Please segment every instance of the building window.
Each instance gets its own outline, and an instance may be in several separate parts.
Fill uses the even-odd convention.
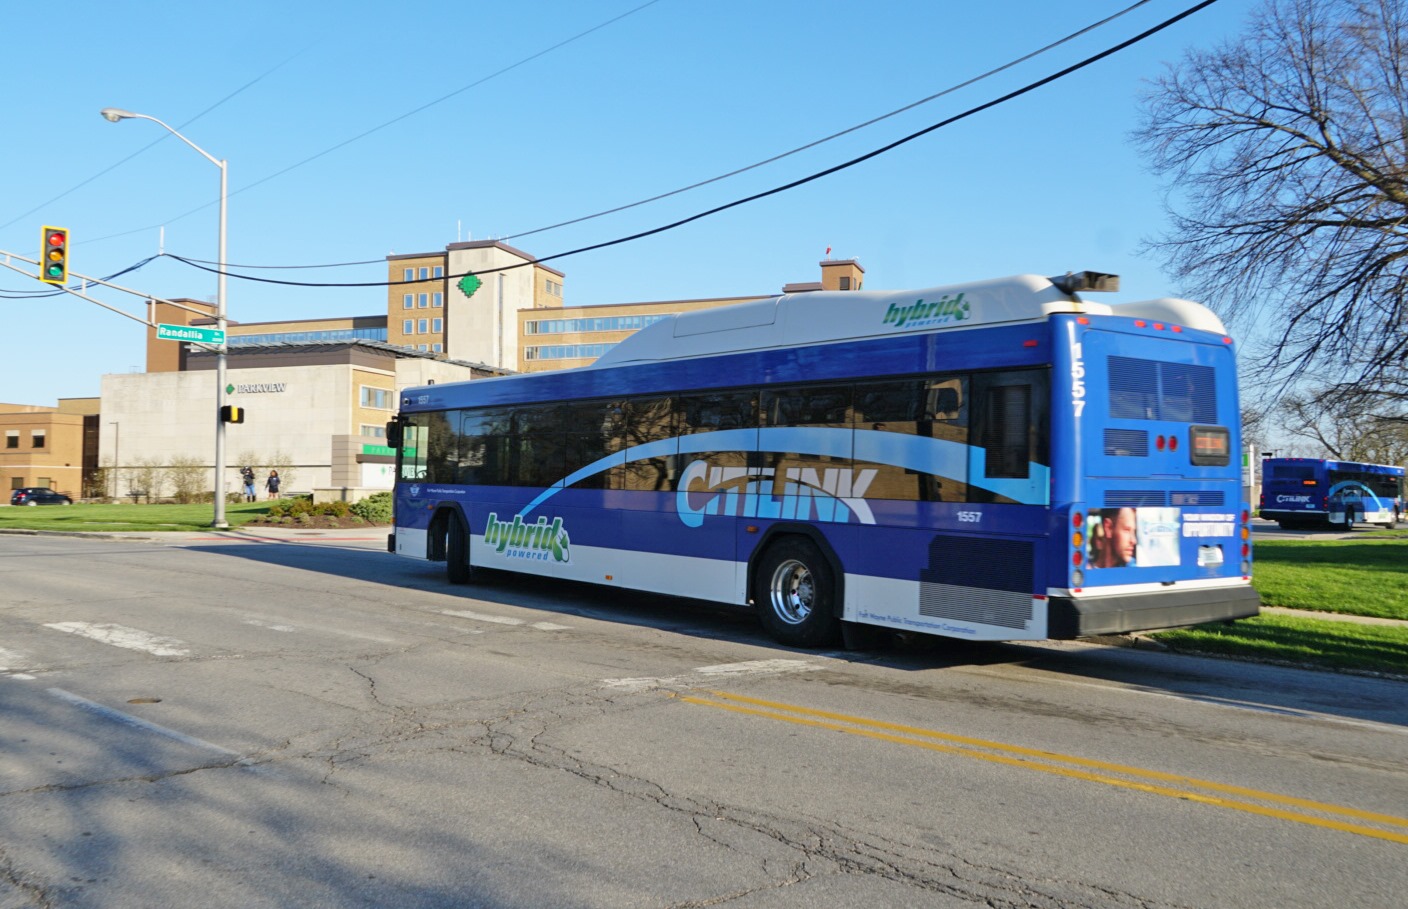
[[[428,352],[428,344],[420,344],[417,348],[418,351],[424,352]]]
[[[414,294],[403,294],[403,308],[413,308],[414,302]]]
[[[361,406],[376,409],[391,409],[392,392],[386,389],[369,386],[361,386]]]
[[[414,320],[408,320],[403,321],[403,334],[410,334],[414,333]]]
[[[6,449],[19,449],[19,432],[16,430],[9,430],[6,434]]]
[[[432,351],[438,353],[443,351],[443,345],[440,343],[435,343],[431,345]]]
[[[381,438],[385,438],[385,425],[374,425],[364,424],[360,426],[360,435],[364,437]]]
[[[36,485],[42,488],[53,488],[54,484],[52,478],[42,477],[38,477]]]
[[[435,308],[439,308],[443,307],[443,293],[439,292],[432,293],[432,306]]]
[[[23,488],[25,484],[23,477],[11,477],[11,488],[16,489]]]
[[[429,319],[419,319],[417,333],[429,333]]]
[[[432,274],[433,278],[439,279],[443,277],[443,268],[440,266],[434,266],[432,270]]]
[[[439,318],[432,319],[432,333],[440,333],[443,329],[443,320]]]
[[[46,441],[46,430],[32,430],[32,448],[39,449],[45,447]]]
[[[414,269],[410,268],[405,268],[403,272],[403,280],[408,281],[414,280]]]
[[[421,280],[427,280],[429,277],[429,267],[419,267],[419,273],[418,278]]]
[[[562,297],[562,284],[547,278],[545,281],[545,290],[548,295]]]
[[[851,290],[851,278],[848,276],[843,276],[839,278],[839,289],[843,291]]]
[[[426,293],[422,293],[418,295],[418,308],[427,308],[429,303],[429,295]]]

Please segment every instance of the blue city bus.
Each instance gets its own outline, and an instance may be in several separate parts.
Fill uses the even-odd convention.
[[[1256,615],[1259,601],[1251,586],[1250,512],[1241,495],[1239,406],[1233,342],[1216,316],[1200,304],[1169,298],[1110,306],[1080,298],[1084,291],[1118,288],[1116,276],[1084,272],[1055,278],[1021,276],[910,292],[812,291],[671,316],[643,328],[588,367],[404,389],[388,438],[399,449],[392,552],[445,564],[451,582],[467,582],[476,569],[499,569],[754,607],[765,629],[786,646],[819,646],[881,628],[988,641],[1060,639],[1189,625]]]
[[[1351,530],[1357,522],[1381,524],[1393,529],[1405,514],[1405,468],[1396,466],[1310,458],[1266,458],[1261,461],[1263,475],[1260,508],[1262,518],[1276,521],[1284,528],[1327,525]]]

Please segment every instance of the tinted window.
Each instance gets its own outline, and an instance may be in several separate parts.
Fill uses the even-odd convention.
[[[1031,463],[1049,465],[1048,374],[1044,369],[975,374],[971,380],[973,397],[972,422],[972,442],[983,449],[983,473],[988,478],[1027,478],[1031,476]],[[970,501],[1001,501],[1002,497],[975,484],[970,487]]]

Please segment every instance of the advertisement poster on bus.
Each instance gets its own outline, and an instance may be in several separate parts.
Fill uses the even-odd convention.
[[[1091,511],[1087,524],[1088,550],[1087,560],[1090,568],[1175,566],[1181,564],[1180,547],[1180,509],[1165,507],[1113,507]]]

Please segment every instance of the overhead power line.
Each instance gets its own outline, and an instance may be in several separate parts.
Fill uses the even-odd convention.
[[[673,190],[595,213],[527,231],[508,235],[500,239],[507,241],[529,236],[580,223],[668,198],[748,172],[866,128],[955,92],[1028,61],[1107,24],[1153,1],[1139,0],[1130,6],[1055,41],[995,68],[899,108],[829,135],[732,171]],[[317,269],[378,264],[384,260],[373,260],[315,265],[298,265],[284,266],[227,264],[226,268],[263,269]],[[193,258],[189,261],[212,265],[220,264],[212,260]]]
[[[870,160],[935,131],[1022,96],[1093,64],[1140,42],[1213,4],[1218,0],[1203,1],[1130,38],[1074,64],[1006,94],[952,116],[857,157],[790,182],[645,231],[508,266],[445,276],[450,280],[471,275],[490,274],[548,262],[633,241],[665,232],[742,205],[790,190]],[[289,286],[318,287],[370,287],[415,284],[421,281],[328,282],[302,282],[258,277],[227,272],[228,276],[248,281]],[[220,269],[202,265],[198,261],[167,253],[172,257],[194,268],[218,274]]]
[[[580,223],[671,197],[745,173],[807,150],[868,127],[970,86],[1032,59],[1109,23],[1152,0],[1139,0],[1130,6],[1043,47],[986,72],[892,111],[827,136],[738,169],[667,192],[634,202],[547,226],[506,236],[503,240],[513,240]]]

